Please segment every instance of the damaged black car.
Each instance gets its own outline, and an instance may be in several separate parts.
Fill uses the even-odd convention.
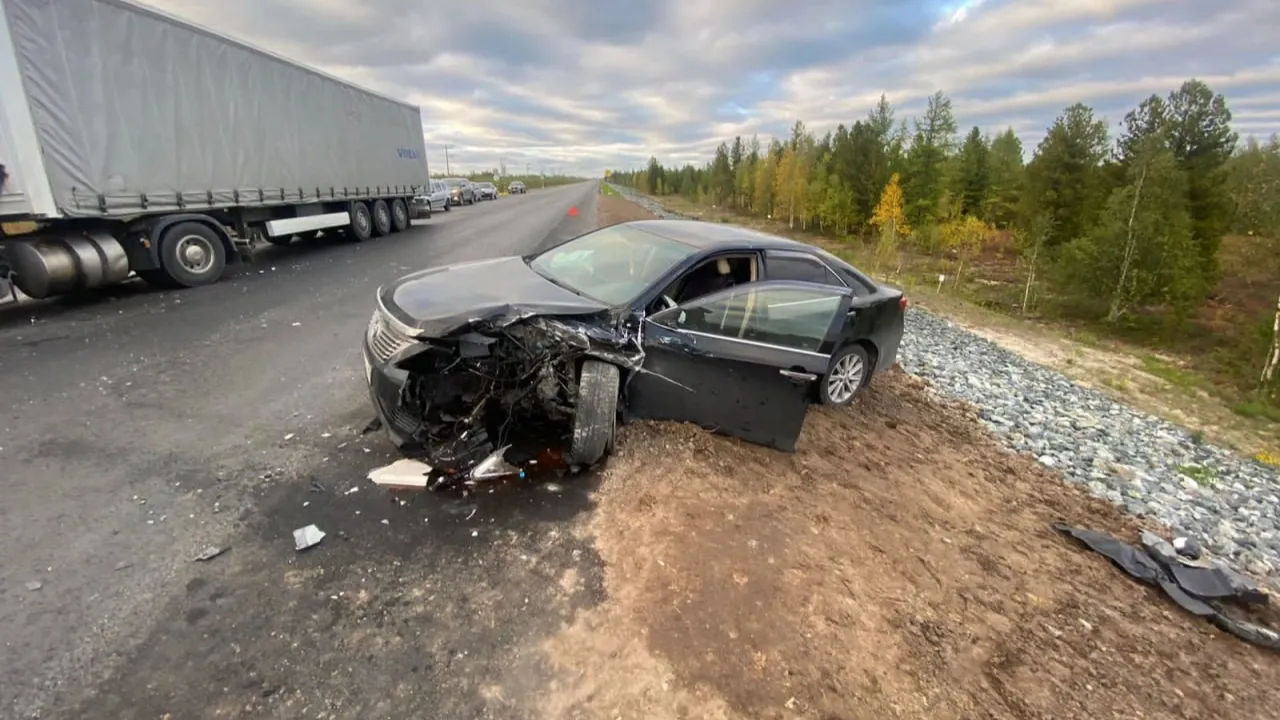
[[[693,221],[645,220],[606,226],[531,256],[498,258],[433,268],[407,276],[377,291],[377,305],[363,342],[366,374],[375,410],[396,446],[437,466],[464,469],[524,437],[560,444],[571,464],[591,465],[610,451],[618,423],[634,418],[687,421],[752,442],[793,452],[810,403],[846,404],[878,373],[894,364],[903,332],[906,300],[900,290],[881,286],[834,255],[808,245],[738,227]]]

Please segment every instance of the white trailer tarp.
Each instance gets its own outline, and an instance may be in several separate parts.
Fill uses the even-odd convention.
[[[331,196],[410,193],[429,182],[419,108],[365,90],[123,0],[2,0],[55,198],[63,213],[74,216],[127,215],[179,207],[268,204]]]

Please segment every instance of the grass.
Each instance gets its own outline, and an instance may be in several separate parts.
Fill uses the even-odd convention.
[[[1196,465],[1179,465],[1177,469],[1180,474],[1190,478],[1202,487],[1211,487],[1216,486],[1219,482],[1219,478],[1217,472],[1212,468]]]
[[[1178,366],[1162,358],[1149,354],[1145,354],[1139,357],[1142,371],[1159,378],[1175,388],[1189,391],[1200,390],[1211,392],[1215,391],[1213,385],[1209,380],[1202,376]]]
[[[616,196],[621,197],[621,193],[620,193],[610,185],[602,182],[599,186],[602,194],[608,196]]]

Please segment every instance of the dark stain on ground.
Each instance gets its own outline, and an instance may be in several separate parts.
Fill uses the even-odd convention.
[[[592,507],[593,473],[547,483],[483,486],[469,499],[454,493],[391,493],[366,481],[365,472],[390,458],[350,445],[331,454],[330,462],[263,487],[248,479],[257,507],[230,552],[198,567],[185,595],[171,601],[151,636],[139,643],[117,673],[64,717],[82,718],[325,717],[524,718],[535,714],[531,703],[550,676],[539,646],[580,609],[600,603],[604,593],[599,555],[573,529]],[[327,534],[318,546],[295,552],[292,530],[314,523]]]

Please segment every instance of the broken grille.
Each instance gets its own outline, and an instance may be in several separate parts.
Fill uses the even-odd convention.
[[[372,318],[368,332],[369,338],[369,345],[374,354],[380,362],[386,362],[397,353],[413,344],[413,340],[390,327],[380,313],[375,313]]]

